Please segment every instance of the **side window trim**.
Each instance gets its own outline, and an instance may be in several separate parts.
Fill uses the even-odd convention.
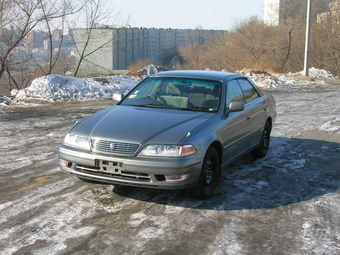
[[[241,89],[244,97],[245,103],[246,104],[247,104],[255,100],[260,97],[260,96],[258,92],[250,81],[246,78],[237,78],[237,81],[240,86]],[[248,89],[249,90],[251,94],[247,93],[246,89]],[[246,88],[244,87],[248,85],[249,85],[248,88]]]

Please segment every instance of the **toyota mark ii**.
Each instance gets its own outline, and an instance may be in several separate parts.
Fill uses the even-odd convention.
[[[274,98],[269,94],[264,93],[250,80],[246,76],[226,72],[208,71],[168,71],[154,74],[137,84],[127,95],[116,94],[112,97],[119,102],[115,105],[92,115],[77,123],[70,129],[59,149],[60,169],[84,180],[97,181],[106,183],[162,189],[186,189],[197,198],[203,199],[213,195],[222,169],[243,155],[250,152],[253,157],[262,158],[266,156],[269,148],[270,134],[276,120],[276,107]]]

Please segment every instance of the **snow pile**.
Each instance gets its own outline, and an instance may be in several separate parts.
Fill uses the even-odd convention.
[[[11,98],[5,96],[0,94],[0,105],[10,105],[12,100]]]
[[[290,87],[297,84],[296,78],[290,77],[283,75],[271,73],[266,71],[262,71],[250,69],[244,69],[236,71],[236,73],[240,73],[248,77],[259,87],[268,89],[283,88],[292,88]]]
[[[143,73],[145,75],[149,76],[155,73],[162,71],[166,71],[168,70],[163,67],[158,65],[149,64],[151,65],[146,66],[139,70],[138,69],[138,73]]]
[[[291,86],[296,85],[297,81],[293,78],[288,77],[281,75],[277,75],[273,74],[269,76],[265,75],[251,74],[244,74],[247,76],[259,87],[264,88],[270,89],[277,88],[291,88]]]
[[[94,78],[78,78],[56,75],[50,75],[37,78],[33,80],[31,86],[19,91],[15,90],[12,91],[12,96],[15,96],[15,101],[44,100],[50,101],[71,100],[79,100],[102,99],[111,98],[115,92],[125,93],[129,91],[138,83],[140,79],[139,77],[123,75],[115,76],[109,76]]]
[[[338,78],[338,77],[334,75],[330,72],[323,69],[318,69],[313,67],[309,69],[309,76],[314,79],[322,79],[326,78],[327,79],[331,79]],[[301,77],[304,73],[305,72],[301,71],[296,73],[291,74],[291,75],[296,76],[300,75]]]
[[[50,75],[37,78],[33,80],[31,86],[19,91],[13,89],[12,94],[14,102],[51,101],[76,100],[109,99],[115,93],[120,93],[125,94],[133,88],[143,77],[127,75],[107,76],[92,78],[79,78],[57,75]],[[302,76],[302,72],[291,74],[283,75],[244,69],[238,72],[247,76],[252,80],[260,87],[266,89],[286,89],[295,88],[302,84],[311,83],[309,80],[299,80],[298,76]],[[336,76],[327,71],[314,68],[310,68],[310,77],[316,80],[326,78],[337,78]],[[147,76],[165,69],[154,65],[149,65],[140,70]],[[9,97],[0,96],[0,105],[8,105],[12,102]]]
[[[272,73],[266,72],[255,71],[251,69],[245,69],[237,72],[244,74],[249,77],[253,81],[260,87],[268,89],[283,88],[288,89],[298,85],[305,84],[311,81],[306,80],[302,80],[298,78],[304,75],[304,70],[296,73],[289,73],[286,75]],[[339,78],[330,72],[325,70],[312,67],[309,70],[309,77],[314,80],[329,79]]]

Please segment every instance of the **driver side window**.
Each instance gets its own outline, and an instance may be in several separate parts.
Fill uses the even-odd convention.
[[[227,87],[227,95],[226,102],[227,106],[233,101],[240,101],[245,102],[243,94],[238,82],[236,81],[238,80],[232,80],[228,82]]]

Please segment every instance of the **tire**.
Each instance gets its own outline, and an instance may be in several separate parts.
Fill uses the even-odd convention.
[[[270,140],[271,126],[269,122],[267,121],[264,128],[259,146],[251,151],[251,155],[255,158],[263,158],[267,155],[269,148]]]
[[[219,157],[217,152],[214,147],[210,147],[207,151],[204,158],[201,171],[200,177],[197,186],[188,190],[191,196],[198,199],[205,199],[213,195],[215,189],[217,185],[221,169]]]

